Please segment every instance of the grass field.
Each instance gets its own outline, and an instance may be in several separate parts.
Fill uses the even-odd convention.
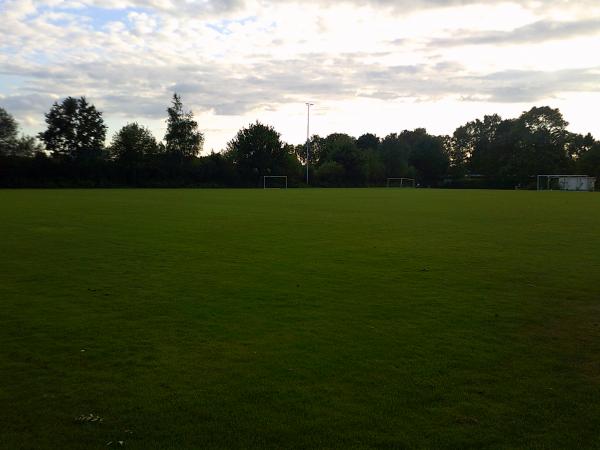
[[[437,448],[549,448],[600,447],[600,195],[585,193],[367,189],[327,190],[110,190],[0,191],[0,448],[116,448],[121,440],[125,448]],[[93,413],[104,420],[83,424],[75,418]]]

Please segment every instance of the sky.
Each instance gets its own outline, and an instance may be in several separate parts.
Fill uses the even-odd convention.
[[[0,0],[0,105],[15,116],[24,131],[31,134],[44,130],[44,114],[54,102],[69,96],[85,96],[102,111],[109,129],[107,142],[120,127],[134,121],[149,127],[159,140],[164,137],[166,112],[174,92],[180,93],[185,107],[193,111],[206,140],[204,152],[221,151],[240,128],[258,120],[274,126],[288,143],[298,144],[306,141],[306,102],[314,103],[311,112],[311,134],[342,132],[357,136],[370,131],[380,136],[422,126],[434,134],[451,134],[456,127],[487,114],[498,113],[504,117],[515,117],[534,106],[560,107],[572,131],[600,136],[600,2],[596,0],[479,1],[455,0]]]

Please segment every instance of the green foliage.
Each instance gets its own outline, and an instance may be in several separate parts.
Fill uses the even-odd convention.
[[[382,185],[385,183],[386,175],[386,169],[385,165],[380,157],[379,152],[375,149],[364,150],[364,161],[367,179],[367,183],[372,186]]]
[[[497,130],[503,119],[498,115],[487,115],[481,120],[477,119],[460,127],[454,132],[451,149],[449,155],[452,166],[457,167],[462,174],[468,172],[493,176],[494,171],[497,166],[492,155],[492,143],[496,140]]]
[[[396,133],[392,133],[385,137],[381,142],[379,149],[382,160],[386,170],[386,177],[405,177],[409,176],[409,167],[408,160],[410,152],[410,149],[407,143]]]
[[[295,149],[290,146],[285,146],[281,140],[280,135],[273,127],[263,124],[258,121],[239,131],[234,139],[227,144],[226,156],[230,159],[244,181],[254,185],[262,184],[262,177],[270,175],[290,175],[298,172],[298,162],[294,155]]]
[[[22,135],[21,137],[17,139],[14,145],[12,152],[13,156],[28,158],[32,157],[39,153],[43,152],[43,147],[39,141],[34,137],[26,135]]]
[[[367,177],[366,156],[357,146],[356,139],[346,134],[340,133],[334,133],[319,141],[319,158],[320,165],[330,162],[334,162],[343,168],[343,172],[338,172],[336,168],[334,172],[343,177],[339,181],[346,185],[363,185]]]
[[[443,177],[448,173],[449,159],[447,150],[449,139],[443,137],[429,135],[424,128],[411,131],[406,130],[399,134],[393,133],[385,137],[379,145],[379,152],[386,177],[415,177],[420,184],[430,186],[439,184]]]
[[[442,180],[448,169],[449,163],[449,158],[446,152],[443,138],[429,135],[425,129],[417,129],[413,131],[406,131],[401,134],[401,138],[405,140],[410,149],[409,162],[415,169],[417,173],[417,179],[421,185],[430,186],[437,186]]]
[[[510,137],[513,157],[506,161],[507,167],[506,171],[516,178],[520,183],[525,183],[532,174],[571,172],[570,161],[567,152],[567,145],[569,134],[566,129],[568,124],[563,118],[559,110],[546,107],[540,107],[523,113],[515,122]]]
[[[343,166],[339,163],[335,161],[327,161],[318,167],[315,173],[316,178],[324,185],[338,185],[344,182],[346,178],[346,172]]]
[[[309,152],[308,157],[310,166],[314,167],[320,164],[322,138],[318,135],[314,135],[310,138],[309,145]],[[306,163],[307,153],[307,147],[306,143],[294,146],[294,153],[297,160],[301,163],[304,167]]]
[[[5,154],[11,154],[17,140],[18,126],[13,116],[4,109],[0,107],[0,155]]]
[[[172,106],[168,108],[167,131],[165,136],[166,148],[166,152],[181,161],[187,159],[197,156],[202,150],[204,139],[204,135],[198,130],[198,126],[191,111],[185,113],[179,94],[173,94]]]
[[[357,140],[356,144],[358,148],[365,151],[368,150],[375,150],[379,147],[380,140],[375,134],[367,133],[360,136]]]
[[[19,128],[18,124],[11,114],[2,108],[0,108],[0,155],[25,158],[33,157],[35,154],[43,151],[43,146],[33,137],[25,135],[18,136],[18,132]]]
[[[452,166],[463,172],[468,171],[487,176],[489,179],[508,184],[528,184],[532,176],[543,173],[570,173],[573,169],[573,161],[589,148],[591,136],[578,138],[565,130],[568,124],[563,118],[559,110],[546,107],[535,108],[525,112],[517,119],[503,120],[497,115],[485,116],[483,121],[477,120],[458,128],[453,135],[450,155]]]
[[[583,174],[596,177],[596,188],[600,190],[600,142],[595,142],[581,157],[578,162],[578,168],[580,173]]]
[[[595,146],[596,142],[592,135],[589,133],[584,136],[580,134],[568,133],[567,140],[567,149],[566,149],[568,157],[573,161],[576,161],[588,152]]]
[[[497,114],[487,115],[458,127],[451,136],[435,136],[420,128],[389,134],[382,139],[368,132],[357,139],[345,133],[333,133],[324,137],[315,135],[310,138],[309,170],[313,173],[311,185],[336,186],[385,186],[385,178],[398,177],[415,178],[420,186],[499,188],[535,187],[535,175],[546,173],[597,173],[595,158],[597,142],[591,134],[584,135],[568,132],[567,124],[559,110],[545,106],[532,108],[514,119],[503,119]],[[147,129],[136,123],[128,125],[116,134],[110,147],[110,161],[100,161],[106,128],[98,111],[84,99],[67,98],[60,104],[55,103],[45,118],[49,128],[40,136],[55,156],[67,156],[79,165],[72,166],[66,159],[63,167],[52,165],[42,172],[38,162],[5,162],[0,175],[0,185],[11,186],[43,185],[66,184],[100,185],[189,186],[261,186],[263,175],[287,175],[291,186],[304,184],[307,145],[286,145],[274,128],[257,122],[239,131],[219,158],[199,156],[204,139],[191,112],[185,112],[180,97],[175,93],[169,112],[166,144],[158,143]],[[32,156],[43,149],[34,140],[25,136],[17,139],[17,124],[7,111],[0,109],[0,154],[11,158]]]
[[[148,158],[158,154],[159,148],[155,139],[150,130],[136,123],[130,123],[120,129],[115,135],[109,148],[109,154],[116,160],[126,165],[134,165],[139,163]]]
[[[139,176],[139,169],[143,168],[143,164],[152,162],[152,158],[158,155],[159,147],[155,139],[150,130],[141,126],[136,123],[131,123],[123,127],[115,135],[109,148],[109,154],[127,173],[128,179],[131,183],[138,184]]]
[[[103,151],[107,128],[102,118],[102,113],[96,110],[95,106],[88,103],[85,97],[76,98],[68,97],[60,103],[55,102],[46,116],[47,130],[39,134],[39,138],[45,143],[46,149],[52,152],[54,156],[64,157],[81,160],[91,160],[100,158]]]

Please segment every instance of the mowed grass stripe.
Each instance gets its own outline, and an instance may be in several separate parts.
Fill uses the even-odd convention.
[[[0,302],[0,386],[0,446],[4,448],[99,448],[122,439],[129,448],[269,447],[273,448],[340,447],[598,447],[600,419],[600,303],[600,197],[587,193],[371,189],[309,190],[46,190],[0,191]],[[104,419],[102,423],[78,424],[73,418],[94,412]]]

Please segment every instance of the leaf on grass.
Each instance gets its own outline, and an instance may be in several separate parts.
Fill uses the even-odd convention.
[[[76,423],[84,424],[85,423],[102,423],[104,419],[97,415],[92,413],[89,414],[81,415],[77,417],[74,419]]]

